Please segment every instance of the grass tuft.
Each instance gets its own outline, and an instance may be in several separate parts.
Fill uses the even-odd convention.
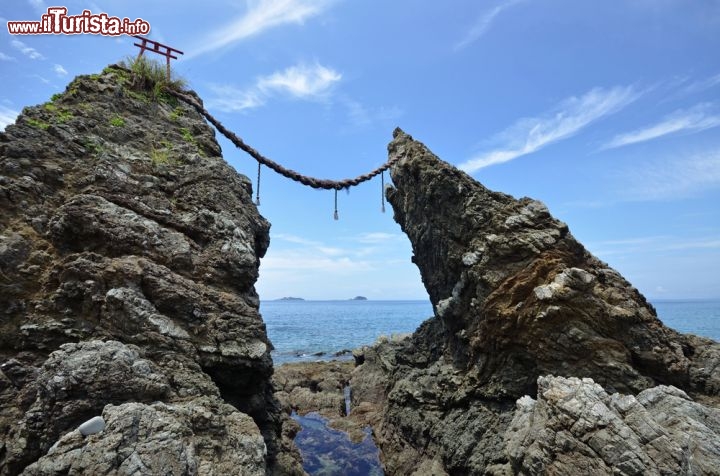
[[[114,127],[123,127],[125,124],[125,120],[121,117],[119,115],[115,115],[109,120],[109,124]]]
[[[167,76],[166,64],[155,60],[149,59],[144,56],[139,57],[129,57],[120,62],[120,65],[126,68],[131,72],[128,85],[130,89],[143,92],[153,100],[173,104],[175,98],[166,92],[169,90],[181,91],[187,86],[187,82],[184,78],[178,77],[172,70],[169,80]]]

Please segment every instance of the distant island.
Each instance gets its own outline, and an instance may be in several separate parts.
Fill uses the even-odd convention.
[[[357,296],[353,298],[350,300],[363,301],[369,300],[366,297],[362,296]]]
[[[277,300],[279,301],[304,301],[304,299],[299,297],[283,297],[279,299]]]

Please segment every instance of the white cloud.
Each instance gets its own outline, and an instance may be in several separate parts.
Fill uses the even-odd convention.
[[[319,241],[307,239],[296,235],[279,233],[271,235],[271,242],[275,243],[269,250],[267,255],[262,260],[262,272],[285,272],[295,274],[300,274],[308,272],[343,273],[368,270],[372,268],[371,264],[365,260],[359,259],[361,255],[355,248],[343,248],[336,246],[331,246]]]
[[[367,232],[369,233],[364,233],[357,236],[356,240],[361,243],[368,244],[379,244],[397,241],[399,240],[402,241],[405,235],[391,233],[379,232]]]
[[[720,149],[708,151],[679,159],[667,160],[657,160],[640,164],[621,170],[618,174],[620,181],[618,189],[618,196],[624,200],[635,201],[661,201],[681,199],[696,196],[708,190],[720,188]]]
[[[14,123],[19,113],[14,110],[0,104],[0,131],[4,130],[7,125]]]
[[[210,88],[217,97],[207,100],[209,108],[216,108],[223,111],[230,112],[237,112],[251,109],[259,107],[265,104],[265,98],[260,95],[256,90],[243,90],[232,86],[224,85],[211,85]]]
[[[683,88],[683,92],[689,94],[698,93],[714,87],[720,84],[720,73],[719,73],[711,77],[696,81],[690,84]]]
[[[331,0],[247,0],[248,8],[244,14],[205,38],[197,42],[198,48],[193,51],[189,51],[185,58],[192,58],[208,52],[216,50],[261,33],[265,30],[285,24],[301,24],[306,20],[323,12],[335,1]]]
[[[324,234],[318,238],[271,231],[271,245],[265,257],[261,259],[260,278],[257,284],[257,290],[264,299],[292,295],[312,299],[345,299],[358,294],[384,299],[427,299],[417,268],[410,260],[412,252],[409,242],[400,233],[380,232],[369,232],[335,237]]]
[[[521,119],[497,137],[503,143],[502,147],[479,154],[463,163],[458,167],[470,173],[491,165],[507,162],[524,155],[530,154],[558,141],[569,138],[591,124],[622,109],[642,95],[629,85],[628,87],[616,87],[609,89],[595,88],[579,97],[571,97],[563,101],[553,110],[544,116]]]
[[[296,235],[288,234],[273,234],[271,238],[274,240],[281,240],[287,242],[296,244],[300,244],[310,246],[321,246],[322,243],[312,240],[307,239]]]
[[[700,104],[688,110],[678,110],[667,116],[660,122],[647,127],[624,134],[617,135],[607,144],[602,149],[615,148],[637,143],[647,141],[668,135],[683,132],[698,132],[703,130],[720,126],[720,114],[711,114],[712,105],[708,104]]]
[[[478,18],[473,26],[466,34],[462,40],[457,43],[454,47],[456,51],[461,49],[476,41],[487,32],[492,23],[500,13],[508,8],[518,4],[525,0],[509,0],[485,12]]]
[[[53,69],[56,74],[61,77],[67,75],[68,73],[63,66],[59,64],[55,64]]]
[[[16,59],[15,58],[4,53],[0,52],[0,61],[16,61]]]
[[[330,68],[316,63],[312,65],[300,64],[257,79],[254,85],[246,89],[241,89],[231,86],[212,86],[211,88],[218,97],[210,100],[209,105],[220,110],[230,112],[236,112],[263,106],[269,98],[279,95],[297,99],[312,100],[326,98],[330,93],[334,85],[342,78],[341,74]]]
[[[44,60],[45,58],[43,55],[33,48],[27,45],[21,41],[14,38],[11,42],[12,46],[31,59],[36,60]]]
[[[334,83],[338,81],[342,78],[341,74],[331,69],[316,63],[313,65],[297,65],[261,78],[257,81],[256,88],[265,94],[270,95],[276,92],[286,94],[298,98],[309,98],[321,96],[327,93]]]
[[[261,273],[278,272],[298,274],[302,274],[309,271],[316,272],[321,272],[331,274],[346,274],[350,272],[366,271],[373,268],[368,262],[363,260],[355,260],[347,256],[328,256],[321,252],[310,254],[304,250],[281,250],[270,253],[261,260]]]

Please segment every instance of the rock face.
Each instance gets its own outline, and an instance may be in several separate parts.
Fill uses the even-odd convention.
[[[640,474],[632,468],[663,472],[672,459],[689,472],[677,450],[699,442],[702,433],[691,433],[691,443],[666,447],[675,453],[666,462],[655,459],[647,435],[627,421],[629,409],[651,411],[641,396],[609,397],[598,392],[634,394],[656,391],[691,403],[680,388],[711,403],[720,390],[720,346],[710,340],[680,334],[664,326],[643,296],[615,271],[586,251],[570,234],[567,225],[553,218],[544,204],[527,198],[519,199],[488,190],[466,174],[437,158],[423,145],[398,129],[389,147],[389,156],[401,158],[391,171],[394,187],[386,192],[397,221],[412,243],[414,257],[434,308],[435,316],[423,324],[410,339],[365,350],[364,361],[352,377],[355,404],[380,399],[378,439],[390,474],[439,474],[439,467],[451,474],[516,473],[531,474],[564,474],[563,469],[585,467],[579,450],[568,450],[560,467],[550,460],[560,454],[551,444],[567,449],[561,428],[549,416],[544,420],[533,416],[552,401],[542,389],[551,385],[575,385],[576,381],[542,380],[545,375],[585,378],[579,388],[591,386],[596,395],[628,428],[606,437],[617,443],[632,431],[640,443],[619,460],[592,453],[593,467],[626,474]],[[526,396],[516,414],[515,401],[526,395],[539,396],[533,411]],[[562,421],[569,427],[583,416],[579,413]],[[576,449],[589,444],[584,438],[576,435]],[[717,454],[707,450],[713,462],[720,463]],[[651,427],[664,427],[670,423],[659,420]],[[546,429],[546,438],[539,438],[539,428]],[[514,436],[504,435],[511,423]],[[555,442],[542,446],[551,435]],[[610,397],[621,403],[608,404]]]
[[[717,471],[717,463],[720,459],[720,410],[695,403],[682,391],[674,387],[660,386],[645,390],[635,397],[616,393],[609,395],[590,379],[542,377],[538,381],[538,401],[525,396],[518,401],[515,416],[505,436],[507,452],[513,469],[522,474],[586,474],[601,475],[624,474],[663,474],[667,475],[690,474],[712,474]]]
[[[345,399],[343,391],[345,387],[352,368],[352,362],[330,361],[321,361],[319,362],[305,362],[284,364],[275,369],[273,380],[275,395],[285,412],[297,411],[301,415],[311,412],[317,412],[329,418],[346,416]]]
[[[27,109],[0,136],[0,465],[0,474],[159,474],[170,470],[175,474],[262,474],[274,471],[280,446],[281,416],[271,388],[271,347],[258,311],[259,301],[254,288],[259,262],[269,243],[268,225],[251,201],[251,183],[223,161],[212,129],[190,107],[167,98],[151,99],[148,90],[135,88],[129,71],[110,66],[102,74],[78,77],[52,102]],[[84,439],[76,429],[79,424],[102,414],[107,428]]]

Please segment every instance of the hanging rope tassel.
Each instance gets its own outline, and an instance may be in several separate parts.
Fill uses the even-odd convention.
[[[334,216],[334,220],[338,220],[339,218],[339,216],[337,206],[337,190],[336,188],[334,192],[335,196],[334,199],[335,205]]]
[[[385,214],[385,196],[384,192],[385,188],[384,181],[384,172],[385,171],[381,172],[381,212]]]
[[[261,169],[261,164],[262,163],[258,162],[257,182],[256,189],[256,198],[255,202],[256,206],[260,206],[260,189]]]

